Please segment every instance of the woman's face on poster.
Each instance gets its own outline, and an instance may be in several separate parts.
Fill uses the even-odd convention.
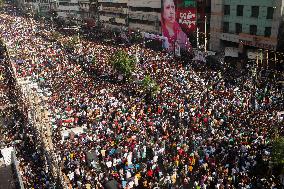
[[[175,5],[173,1],[174,0],[164,0],[163,9],[163,17],[165,22],[167,22],[174,23],[175,21]]]

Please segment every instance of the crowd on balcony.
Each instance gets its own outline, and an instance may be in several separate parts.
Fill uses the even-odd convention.
[[[149,100],[139,93],[136,82],[116,82],[115,71],[109,63],[109,59],[117,50],[122,50],[131,55],[136,55],[138,47],[134,45],[128,47],[80,39],[80,43],[72,52],[65,49],[64,44],[67,36],[55,43],[39,35],[39,23],[29,18],[0,14],[0,20],[2,24],[0,34],[2,38],[13,52],[11,56],[18,77],[23,78],[30,76],[51,92],[48,98],[48,105],[51,116],[50,121],[53,131],[52,140],[63,172],[66,176],[70,188],[104,188],[115,182],[118,188],[185,188],[281,188],[279,178],[275,176],[271,163],[271,142],[278,135],[283,136],[283,121],[277,117],[277,113],[284,109],[283,91],[274,81],[256,82],[252,76],[245,74],[238,78],[225,78],[221,72],[206,69],[197,71],[189,64],[185,66],[164,52],[157,52],[139,46],[139,53],[143,60],[137,62],[136,80],[141,80],[145,75],[149,75],[158,83],[160,90],[156,97]],[[33,170],[42,168],[23,164],[23,180],[28,188],[41,188],[39,184],[45,177],[44,170],[39,174],[35,175]],[[84,128],[84,132],[78,134],[71,132],[67,137],[61,136],[66,129]],[[95,67],[90,63],[94,56],[97,61]],[[31,160],[42,159],[35,154]],[[48,29],[42,28],[42,33],[48,33]]]

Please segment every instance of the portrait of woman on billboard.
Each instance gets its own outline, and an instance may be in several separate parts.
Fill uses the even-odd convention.
[[[176,19],[176,6],[174,0],[162,0],[161,20],[161,24],[162,32],[163,36],[167,38],[169,40],[165,41],[164,47],[168,49],[170,51],[174,51],[176,45],[178,44],[180,49],[187,51],[191,50],[191,45],[186,34],[182,30],[179,24]]]

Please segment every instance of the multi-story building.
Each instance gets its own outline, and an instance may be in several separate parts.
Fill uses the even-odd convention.
[[[79,1],[77,0],[58,0],[58,3],[56,9],[58,16],[67,19],[75,19],[73,20],[80,18]]]
[[[129,10],[128,21],[129,29],[134,30],[138,30],[146,32],[157,33],[161,32],[160,31],[160,23],[161,15],[160,17],[161,7],[161,0],[146,0],[148,1],[142,0],[129,0],[128,3]]]
[[[114,29],[120,29],[127,26],[128,13],[128,9],[127,4],[128,0],[98,0],[99,12],[99,21],[104,23],[104,24],[107,28]]]
[[[258,49],[277,50],[279,29],[281,23],[283,12],[284,0],[215,0],[211,0],[211,9],[210,32],[210,49],[214,51],[220,52],[226,47],[239,47],[240,51],[251,49]]]
[[[23,9],[27,12],[34,15],[37,14],[44,15],[48,13],[50,9],[50,0],[17,0],[17,5],[18,7]]]
[[[90,10],[90,0],[79,0],[79,13],[82,19],[82,20],[87,19],[91,17]]]

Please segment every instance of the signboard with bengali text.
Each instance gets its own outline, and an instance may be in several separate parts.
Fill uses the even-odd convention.
[[[161,0],[161,28],[162,34],[167,40],[165,41],[164,48],[171,52],[176,51],[176,47],[180,48],[181,51],[192,51],[191,41],[192,39],[192,35],[196,30],[197,11],[196,6],[196,0]]]

